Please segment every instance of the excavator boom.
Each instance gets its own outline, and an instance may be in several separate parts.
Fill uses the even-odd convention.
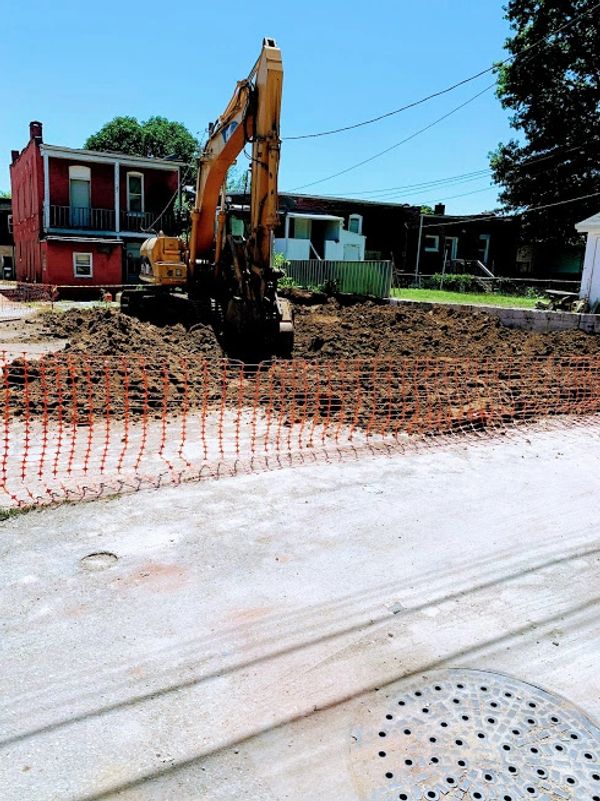
[[[187,254],[177,239],[159,234],[142,245],[141,279],[155,287],[178,286],[187,288],[190,298],[201,301],[208,299],[218,308],[224,331],[230,341],[235,338],[272,352],[291,353],[293,334],[291,305],[276,295],[277,281],[281,274],[271,265],[273,232],[278,224],[278,173],[281,147],[280,130],[283,72],[281,52],[273,39],[265,38],[259,58],[248,77],[239,82],[225,110],[215,123],[209,126],[209,136],[200,155],[194,207],[191,213],[191,231]],[[247,144],[251,144],[251,176],[250,217],[245,237],[236,236],[228,232],[228,217],[224,189],[228,171]],[[173,260],[172,265],[167,257],[170,252]]]

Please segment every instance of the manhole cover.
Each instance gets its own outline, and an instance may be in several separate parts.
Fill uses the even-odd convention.
[[[108,552],[96,552],[87,555],[80,560],[80,563],[83,568],[90,571],[97,571],[105,569],[113,565],[118,561],[118,557],[114,553]]]
[[[600,801],[600,730],[580,712],[562,699],[528,684],[495,673],[473,670],[448,670],[433,673],[399,684],[396,693],[378,692],[368,711],[368,721],[353,731],[352,765],[355,781],[364,798],[391,801],[520,801],[525,798],[540,801]]]

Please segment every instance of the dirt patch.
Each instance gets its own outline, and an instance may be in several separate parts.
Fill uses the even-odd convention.
[[[156,359],[189,358],[195,355],[220,358],[223,354],[212,329],[208,326],[198,325],[187,331],[183,325],[159,327],[143,322],[110,309],[93,309],[87,310],[73,309],[64,313],[54,314],[46,313],[38,323],[36,332],[41,336],[68,339],[64,352],[100,356],[125,356],[136,355],[143,356],[149,361]]]
[[[536,333],[503,327],[498,319],[484,313],[467,313],[441,306],[429,311],[407,306],[402,308],[366,303],[354,306],[343,306],[333,300],[327,304],[309,307],[303,306],[296,307],[296,340],[294,356],[307,359],[335,359],[385,357],[475,359],[511,356],[526,356],[531,357],[600,355],[600,337],[579,331]]]
[[[574,331],[539,334],[504,328],[495,317],[442,308],[427,311],[413,307],[399,308],[370,303],[344,305],[332,300],[314,306],[297,305],[295,359],[264,364],[256,371],[225,359],[212,330],[202,325],[187,331],[182,325],[157,327],[108,309],[74,310],[60,314],[46,314],[36,324],[41,335],[69,339],[65,349],[34,362],[14,360],[4,374],[4,399],[14,416],[42,415],[72,426],[83,425],[97,417],[162,417],[230,408],[255,407],[291,423],[355,427],[383,433],[402,430],[433,433],[452,431],[465,426],[481,428],[551,414],[599,412],[600,408],[600,373],[597,369],[600,337]]]

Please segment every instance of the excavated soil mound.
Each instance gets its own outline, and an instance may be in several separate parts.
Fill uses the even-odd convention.
[[[475,359],[511,356],[536,357],[574,357],[600,355],[600,337],[579,331],[536,333],[503,327],[498,319],[484,313],[468,313],[442,307],[428,311],[411,307],[394,307],[368,302],[347,307],[334,300],[307,307],[302,300],[295,307],[295,338],[294,357],[313,360],[385,357]],[[96,308],[44,315],[38,325],[42,335],[70,340],[65,350],[74,353],[108,356],[142,355],[148,359],[187,359],[195,355],[218,358],[224,355],[211,328],[199,325],[188,331],[181,325],[158,327],[121,314],[113,310]]]
[[[247,370],[237,362],[225,360],[212,330],[201,325],[188,331],[181,325],[159,328],[104,308],[45,315],[40,324],[45,335],[70,339],[64,350],[31,362],[16,360],[9,365],[4,377],[5,397],[14,416],[41,415],[78,425],[95,416],[128,417],[177,415],[190,410],[253,406],[285,416],[286,422],[358,427],[383,433],[402,430],[433,434],[468,427],[482,428],[543,415],[600,412],[600,338],[580,332],[533,333],[504,328],[495,317],[441,308],[428,311],[410,307],[393,307],[369,303],[344,306],[332,299],[317,306],[296,305],[295,360],[265,363],[257,370]]]
[[[442,307],[428,311],[409,306],[401,307],[379,305],[369,302],[360,305],[343,307],[335,300],[324,305],[296,308],[296,340],[294,356],[308,359],[325,359],[386,357],[441,358],[477,359],[510,356],[579,356],[600,354],[600,337],[577,331],[554,332],[541,334],[503,327],[499,320],[485,313],[468,313]]]
[[[41,333],[49,337],[70,339],[64,351],[97,356],[126,356],[135,354],[144,356],[149,362],[153,359],[187,358],[193,355],[219,358],[224,355],[210,326],[196,325],[189,332],[182,325],[168,326],[160,328],[112,310],[95,308],[88,310],[73,309],[63,313],[46,314],[40,324]]]

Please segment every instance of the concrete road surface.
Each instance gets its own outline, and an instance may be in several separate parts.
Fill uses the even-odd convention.
[[[442,666],[480,668],[502,672],[560,694],[600,721],[600,421],[533,432],[514,438],[456,444],[417,453],[293,469],[147,492],[125,498],[30,513],[4,522],[0,547],[1,615],[0,796],[3,801],[173,800],[319,801],[363,799],[350,746],[352,729],[383,688],[393,688],[404,677]]]

